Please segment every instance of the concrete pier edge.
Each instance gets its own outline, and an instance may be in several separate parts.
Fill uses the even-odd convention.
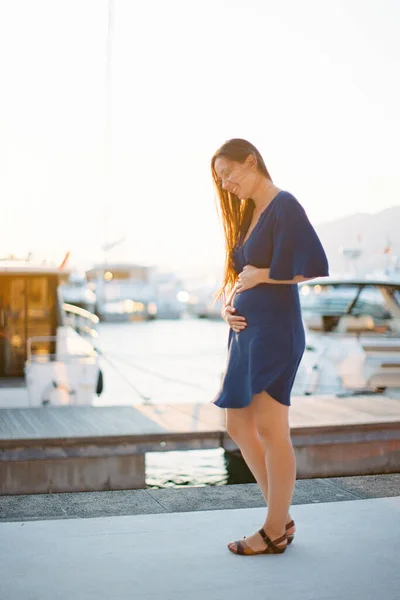
[[[151,488],[113,491],[0,496],[0,522],[87,518],[215,510],[244,509],[266,506],[258,484],[237,484],[233,485],[194,487],[179,487],[156,489]],[[346,501],[400,496],[400,473],[392,474],[349,477],[306,479],[297,480],[292,505]]]

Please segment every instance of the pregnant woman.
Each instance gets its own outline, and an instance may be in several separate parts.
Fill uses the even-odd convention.
[[[223,317],[230,326],[228,341],[228,361],[221,388],[213,402],[219,407],[226,409],[226,428],[231,438],[235,441],[261,489],[268,507],[267,516],[260,530],[242,540],[229,543],[227,548],[235,554],[246,555],[283,553],[294,537],[295,525],[289,513],[296,476],[295,458],[289,430],[290,393],[305,346],[305,339],[297,283],[328,274],[328,263],[323,247],[303,208],[293,195],[275,186],[258,150],[244,139],[231,139],[214,154],[211,163],[212,175],[218,193],[220,213],[225,235],[226,257],[224,280],[219,295],[224,297]]]

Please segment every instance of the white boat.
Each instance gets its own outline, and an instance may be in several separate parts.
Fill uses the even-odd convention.
[[[64,302],[84,309],[94,314],[96,303],[96,296],[95,294],[88,284],[87,278],[84,271],[73,270],[69,275],[67,280],[59,286]]]
[[[189,295],[184,289],[183,281],[178,276],[173,273],[155,271],[152,278],[154,289],[154,296],[156,307],[156,313],[155,315],[157,319],[180,319],[186,311],[187,302]]]
[[[188,306],[188,313],[199,318],[218,320],[222,320],[221,310],[223,305],[221,300],[216,301],[215,298],[216,286],[212,287],[204,287],[193,290],[189,295]]]
[[[198,280],[188,281],[187,284],[189,295],[187,303],[187,312],[191,315],[200,318],[205,318],[215,320],[222,320],[221,312],[223,304],[221,299],[216,300],[216,293],[221,283],[221,277],[210,275],[211,276]]]
[[[126,263],[105,263],[96,265],[86,272],[87,280],[94,285],[96,296],[96,313],[102,321],[125,321],[154,318],[157,312],[154,286],[152,280],[152,267]]]
[[[344,278],[325,277],[300,284],[299,289],[303,316],[307,337],[307,347],[294,386],[294,394],[326,394],[363,391],[378,392],[388,389],[400,391],[400,279],[383,275],[379,277],[359,277],[351,276]]]
[[[0,261],[0,407],[18,407],[73,404],[78,405],[92,405],[95,394],[101,392],[102,380],[98,357],[90,340],[96,335],[95,327],[98,320],[96,316],[82,309],[63,302],[59,288],[60,278],[65,277],[66,270],[47,266],[35,266],[31,261]]]

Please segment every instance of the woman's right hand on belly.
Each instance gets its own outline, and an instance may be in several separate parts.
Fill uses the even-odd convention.
[[[233,330],[233,331],[237,333],[241,331],[246,328],[247,324],[245,317],[235,315],[236,308],[231,305],[226,305],[222,310],[222,316],[224,319]]]

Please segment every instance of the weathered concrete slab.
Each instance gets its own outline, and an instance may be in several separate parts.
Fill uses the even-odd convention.
[[[233,509],[260,507],[265,506],[264,498],[257,484],[242,484],[226,486],[202,488],[201,492],[196,488],[148,490],[149,494],[155,499],[169,512],[184,512],[198,510]],[[293,504],[345,500],[352,500],[358,498],[355,494],[336,488],[329,484],[329,480],[317,479],[296,481]]]
[[[101,492],[0,496],[0,521],[13,521],[40,520],[62,518],[83,518],[103,516],[117,516],[166,512],[184,512],[214,510],[265,507],[265,501],[257,484],[239,484],[235,485],[136,490],[128,490]],[[359,499],[400,496],[400,475],[391,475],[301,480],[296,481],[292,505],[328,502],[336,502]]]
[[[63,506],[61,494],[44,494],[36,495],[6,495],[0,496],[0,521],[15,521],[51,519],[66,518],[66,512]]]
[[[374,498],[400,496],[400,473],[398,474],[364,476],[354,477],[334,478],[326,480],[330,482],[330,484],[348,493],[351,493],[363,499]]]

